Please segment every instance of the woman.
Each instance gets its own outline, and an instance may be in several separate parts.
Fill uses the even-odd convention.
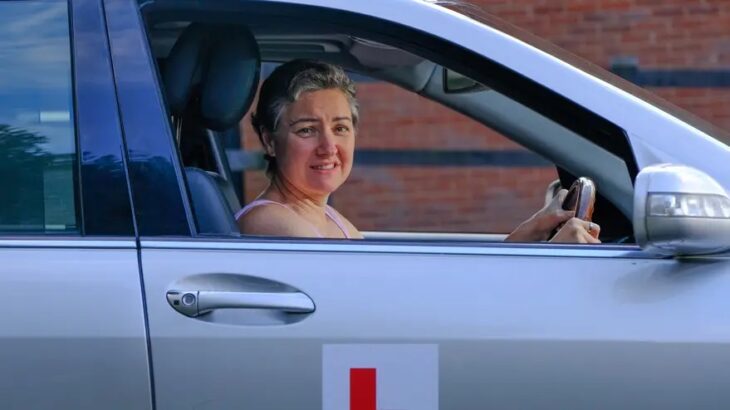
[[[302,237],[342,238],[363,238],[356,227],[327,203],[328,196],[345,182],[352,168],[355,138],[359,117],[354,84],[339,67],[325,63],[305,60],[294,60],[276,68],[262,86],[252,122],[264,148],[268,166],[267,170],[271,183],[259,197],[239,211],[236,216],[241,232],[245,234]],[[568,191],[562,189],[551,202],[512,232],[506,240],[526,242],[548,240],[551,233],[562,224],[552,241],[563,242],[598,243],[599,226],[572,217],[572,212],[562,211],[560,204]]]

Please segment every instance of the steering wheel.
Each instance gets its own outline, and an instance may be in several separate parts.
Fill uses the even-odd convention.
[[[613,243],[617,244],[628,243],[635,243],[632,221],[613,203],[599,193],[595,191],[595,204],[591,222],[597,222],[601,227],[600,238],[603,243]],[[556,167],[559,183],[555,188],[551,197],[562,187],[572,187],[573,183],[577,180],[577,177],[561,167]]]
[[[562,209],[566,210],[573,211],[576,218],[590,222],[592,221],[593,213],[595,207],[596,195],[596,186],[590,178],[584,177],[580,177],[572,184],[562,204]],[[550,234],[550,238],[554,237],[563,225],[562,223]],[[595,233],[589,232],[591,235],[596,236]]]
[[[565,210],[570,210],[575,212],[575,217],[585,221],[591,222],[595,205],[596,195],[596,187],[594,183],[590,178],[584,177],[580,177],[572,184],[564,201],[561,207]]]

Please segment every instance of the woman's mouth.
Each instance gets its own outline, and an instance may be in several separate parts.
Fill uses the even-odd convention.
[[[334,169],[334,168],[338,165],[334,163],[330,163],[328,164],[316,165],[311,167],[312,169],[320,171],[325,171]]]

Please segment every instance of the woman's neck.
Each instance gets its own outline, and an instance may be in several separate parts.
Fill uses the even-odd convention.
[[[325,211],[327,204],[327,196],[319,197],[314,197],[303,192],[295,187],[285,179],[276,175],[272,177],[270,185],[264,192],[261,197],[286,204],[299,213],[305,215],[310,215],[318,219],[326,219]]]

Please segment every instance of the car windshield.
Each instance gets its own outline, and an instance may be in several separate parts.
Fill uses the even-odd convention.
[[[630,82],[625,79],[558,46],[553,43],[490,14],[479,6],[464,0],[424,0],[460,13],[476,21],[505,33],[521,41],[545,52],[599,79],[633,95],[669,113],[710,136],[727,145],[730,140],[730,132],[725,130],[661,97],[650,91]]]

